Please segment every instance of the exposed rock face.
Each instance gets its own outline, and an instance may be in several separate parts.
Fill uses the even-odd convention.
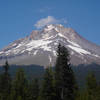
[[[60,25],[52,25],[52,24],[45,26],[43,29],[38,31],[39,30],[32,31],[32,33],[28,36],[22,39],[18,40],[17,40],[6,47],[0,51],[0,64],[4,64],[6,58],[9,62],[11,64],[20,64],[18,65],[25,64],[35,64],[42,65],[46,66],[51,63],[53,65],[54,65],[56,58],[56,52],[58,44],[60,43],[65,46],[65,47],[69,49],[71,57],[71,63],[75,65],[82,64],[88,64],[93,62],[98,63],[100,63],[100,47],[95,44],[94,44],[83,38],[75,31],[71,28],[65,28],[64,26]]]

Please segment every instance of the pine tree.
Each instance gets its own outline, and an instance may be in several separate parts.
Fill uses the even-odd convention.
[[[88,74],[87,79],[87,85],[86,83],[87,87],[87,91],[89,95],[89,98],[92,100],[94,100],[96,96],[96,92],[97,86],[96,78],[93,72],[92,72]]]
[[[33,79],[30,85],[28,90],[29,94],[28,98],[29,96],[29,100],[37,100],[37,99],[39,95],[39,86],[38,79],[34,79],[34,81]]]
[[[19,69],[16,73],[15,79],[13,81],[11,95],[11,100],[18,100],[16,99],[20,98],[24,100],[26,100],[26,91],[28,87],[28,83],[26,77],[25,78],[25,74],[23,70],[23,69]]]
[[[53,81],[53,77],[51,73],[50,74],[51,70],[48,68],[47,68],[44,75],[43,83],[41,88],[40,93],[38,100],[55,100],[54,97],[55,93],[54,95]]]
[[[19,96],[18,95],[17,100],[23,100],[21,96]]]
[[[63,45],[62,47],[59,43],[57,53],[57,58],[55,68],[55,74],[56,88],[56,96],[57,100],[74,100],[75,98],[75,92],[74,94],[75,86],[75,80],[73,72],[71,68],[70,61],[70,55],[68,50]]]
[[[96,89],[96,99],[94,100],[100,100],[100,83],[98,83],[98,85]]]
[[[9,96],[11,87],[11,78],[8,71],[9,69],[9,65],[7,60],[4,66],[3,65],[4,71],[5,72],[1,75],[0,80],[0,93],[2,100],[6,100]]]

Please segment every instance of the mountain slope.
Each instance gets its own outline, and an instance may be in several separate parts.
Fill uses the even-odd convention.
[[[11,44],[0,51],[0,64],[3,64],[5,61],[5,59],[8,59],[9,63],[12,64],[20,64],[18,65],[25,64],[25,65],[34,64],[42,65],[46,66],[51,63],[52,64],[54,65],[56,58],[56,52],[58,44],[60,43],[68,48],[70,52],[71,56],[71,63],[75,65],[82,64],[88,64],[93,62],[98,63],[99,63],[100,59],[100,47],[90,42],[82,37],[78,34],[73,29],[69,28],[65,28],[64,26],[60,25],[54,25],[53,24],[45,26],[42,30],[38,30],[32,31],[32,33],[28,36],[22,39],[17,40],[12,43]]]

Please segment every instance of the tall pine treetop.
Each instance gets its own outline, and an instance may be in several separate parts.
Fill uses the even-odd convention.
[[[3,67],[5,71],[5,73],[7,73],[9,69],[9,65],[7,60],[6,59],[5,65]]]
[[[75,96],[74,92],[75,88],[75,83],[76,85],[74,75],[70,65],[70,54],[67,48],[63,46],[60,44],[58,45],[57,56],[55,68],[55,76],[56,90],[56,95],[58,100],[74,100]]]

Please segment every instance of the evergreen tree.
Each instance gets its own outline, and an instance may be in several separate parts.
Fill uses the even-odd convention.
[[[95,100],[96,94],[97,84],[95,76],[93,72],[92,72],[88,74],[87,79],[87,85],[86,83],[87,87],[87,91],[89,95],[89,97],[91,100]]]
[[[28,87],[28,83],[24,73],[23,69],[19,69],[16,74],[15,79],[13,81],[11,95],[11,100],[17,100],[19,98],[25,100],[26,100],[26,94],[27,96],[26,92]]]
[[[11,78],[8,71],[9,69],[9,65],[7,60],[4,66],[3,65],[4,71],[5,72],[1,75],[0,80],[0,95],[2,100],[7,100],[8,96],[9,97],[11,86]]]
[[[43,82],[40,93],[38,100],[56,100],[54,98],[55,94],[54,94],[53,81],[53,77],[51,72],[50,74],[51,71],[48,67],[45,72]]]
[[[5,71],[4,72],[4,73],[8,73],[9,67],[8,61],[6,61],[4,66],[3,66]]]
[[[96,99],[94,100],[100,100],[100,84],[99,82],[96,90]]]
[[[39,95],[39,86],[38,79],[35,79],[34,81],[33,79],[30,85],[28,90],[29,94],[29,95],[28,99],[31,100],[37,100],[37,99]]]
[[[56,88],[56,92],[57,100],[73,100],[75,99],[75,95],[74,90],[75,92],[75,87],[76,83],[75,85],[75,80],[73,72],[71,68],[70,61],[70,57],[69,52],[63,45],[62,47],[59,43],[57,53],[57,58],[55,68],[55,74]]]
[[[21,96],[19,96],[18,95],[17,100],[23,100]]]

